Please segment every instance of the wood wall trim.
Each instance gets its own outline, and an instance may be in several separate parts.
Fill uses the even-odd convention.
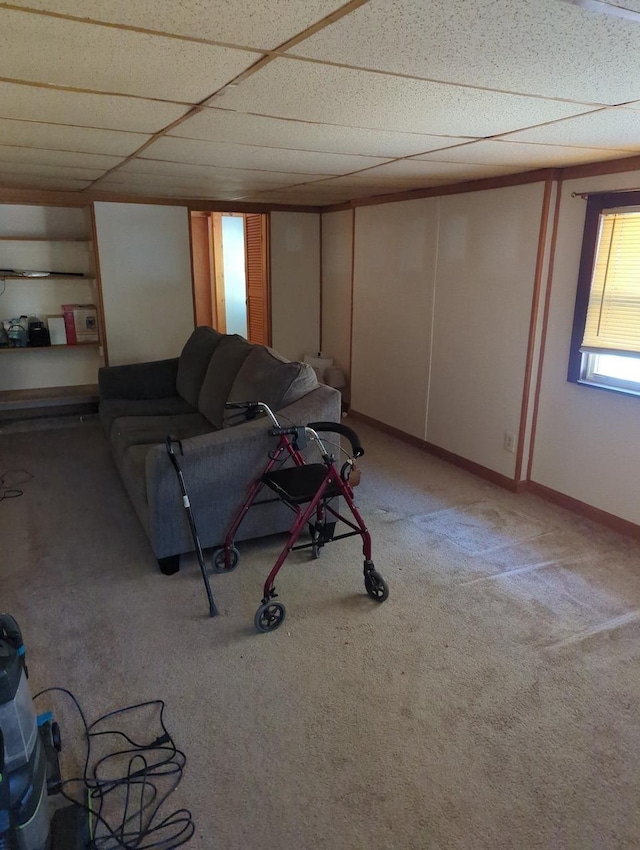
[[[257,213],[275,211],[309,213],[317,214],[322,211],[322,207],[310,205],[281,204],[258,202],[229,201],[203,198],[195,198],[145,196],[123,193],[112,193],[101,191],[81,192],[9,188],[0,188],[0,203],[52,206],[77,207],[87,207],[96,202],[129,203],[153,205],[184,206],[191,211]]]
[[[548,270],[542,324],[534,400],[526,478],[528,482],[531,478],[533,461],[539,409],[543,370],[550,311],[552,287],[559,222],[563,183],[559,181],[557,186]]]
[[[103,361],[106,368],[109,364],[107,334],[101,274],[99,254],[98,236],[94,205],[92,204],[89,209],[92,235],[93,257],[96,280],[96,285],[98,301],[98,318],[100,338],[103,351]]]
[[[349,409],[349,417],[363,422],[391,436],[425,451],[430,454],[452,464],[488,481],[512,492],[519,492],[525,488],[515,480],[475,462],[458,455],[434,444],[395,428],[366,415]]]
[[[640,170],[640,155],[633,155],[633,156],[621,159],[609,160],[566,167],[561,170],[561,179],[564,181],[575,179],[614,174]]]
[[[323,343],[323,292],[324,288],[323,273],[323,226],[322,215],[318,215],[319,223],[319,344],[318,351],[322,353]]]
[[[184,206],[193,211],[232,212],[245,212],[252,213],[278,211],[321,214],[348,210],[359,207],[482,191],[551,180],[561,181],[640,170],[640,154],[629,158],[562,168],[539,169],[516,174],[457,183],[422,189],[410,190],[354,199],[343,203],[323,206],[218,200],[214,198],[195,198],[143,196],[89,189],[78,192],[0,187],[0,203],[79,207],[87,206],[94,202],[132,203],[156,205]]]
[[[521,480],[531,386],[540,301],[545,258],[547,231],[553,181],[548,179],[545,183],[540,223],[534,282],[531,307],[529,333],[528,337],[521,405],[520,420],[514,477],[517,482]]]
[[[267,212],[265,218],[265,246],[266,250],[265,259],[265,266],[267,278],[267,295],[268,303],[267,310],[268,334],[269,346],[273,346],[273,338],[272,331],[273,323],[272,319],[273,313],[272,280],[272,262],[271,239],[271,213]]]
[[[607,527],[618,533],[640,540],[640,525],[624,519],[601,509],[536,482],[530,481],[527,485],[527,491],[570,511]]]
[[[352,378],[353,348],[354,305],[354,286],[355,264],[355,241],[356,211],[354,207],[352,210],[352,228],[351,251],[350,289],[350,314],[349,337],[349,382],[351,386]]]
[[[322,213],[336,212],[350,209],[354,207],[379,205],[404,201],[489,190],[559,179],[560,169],[548,168],[497,177],[484,178],[460,183],[448,184],[429,188],[406,190],[356,199],[346,202],[322,207]]]

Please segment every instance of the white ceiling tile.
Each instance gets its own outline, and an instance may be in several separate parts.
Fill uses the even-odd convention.
[[[190,107],[186,106],[123,96],[116,96],[67,91],[24,85],[0,82],[0,118],[7,118],[121,130],[152,133],[159,131],[187,112]]]
[[[436,161],[507,166],[525,166],[530,168],[559,167],[629,156],[629,151],[616,151],[564,146],[557,146],[517,142],[484,140],[442,151],[420,155],[414,159],[421,161]]]
[[[27,163],[17,163],[2,160],[2,152],[0,148],[0,172],[28,175],[65,179],[75,179],[79,180],[92,181],[100,177],[104,174],[104,169],[89,169],[78,167],[55,165],[47,165]]]
[[[447,179],[451,181],[476,179],[501,175],[518,170],[508,166],[497,166],[484,164],[428,161],[415,159],[399,160],[366,171],[367,179],[388,178],[402,178],[409,180],[435,179],[440,180]]]
[[[416,80],[287,59],[278,59],[224,94],[224,108],[303,120],[377,129],[441,135],[479,137],[497,134],[588,111],[590,107]]]
[[[304,191],[297,192],[285,191],[275,191],[243,196],[242,200],[264,203],[309,205],[319,206],[343,202],[350,199],[347,195],[338,193],[333,194]]]
[[[209,174],[197,177],[193,177],[188,174],[177,173],[171,176],[163,176],[148,174],[137,174],[119,170],[108,175],[99,185],[109,182],[143,187],[149,190],[176,187],[189,187],[202,191],[207,190],[260,191],[268,189],[283,188],[305,181],[300,179],[301,175],[277,175],[277,179],[262,179],[263,172],[245,172],[241,170],[223,169],[215,169]]]
[[[322,179],[327,175],[314,173],[299,173],[268,171],[253,169],[226,168],[135,158],[113,174],[141,177],[152,179],[190,179],[196,181],[216,180],[236,183],[242,181],[251,183],[280,184],[290,184]]]
[[[321,60],[501,90],[584,101],[614,104],[640,98],[640,25],[636,22],[596,14],[557,0],[435,0],[371,0],[367,4],[292,49],[293,53]]]
[[[41,149],[28,147],[18,147],[0,144],[0,158],[3,162],[24,163],[31,163],[43,165],[62,165],[98,169],[105,171],[124,161],[122,157],[101,154],[79,153],[71,151]]]
[[[39,148],[48,148],[61,150],[108,154],[125,157],[139,148],[150,136],[141,134],[85,128],[71,127],[33,122],[28,122],[0,119],[0,138],[3,144]]]
[[[195,102],[205,98],[256,61],[260,54],[88,24],[0,8],[0,26],[3,38],[0,54],[0,77],[50,83],[65,86],[182,101]]]
[[[143,153],[144,158],[166,160],[189,163],[282,171],[329,174],[339,174],[346,173],[384,162],[384,158],[368,157],[319,152],[288,150],[267,147],[247,146],[170,137],[166,136],[159,139],[149,146]]]
[[[241,197],[245,194],[242,190],[221,188],[211,189],[207,187],[190,185],[183,186],[166,185],[162,184],[151,186],[132,183],[121,183],[107,178],[91,189],[97,193],[109,193],[121,195],[133,195],[149,197],[183,198],[195,198],[225,200],[233,200]]]
[[[95,20],[112,22],[200,38],[268,49],[274,48],[344,5],[344,0],[270,0],[264,3],[248,0],[183,0],[110,0],[109,4],[101,0],[61,0],[19,0],[14,5],[57,12]]]
[[[574,117],[550,125],[517,132],[508,136],[507,140],[541,143],[545,144],[577,146],[626,151],[640,151],[640,112],[630,109],[606,109],[591,114]]]
[[[0,187],[5,188],[22,188],[48,190],[71,191],[77,191],[90,187],[90,181],[82,180],[66,179],[20,174],[0,171]]]
[[[377,169],[371,172],[363,172],[356,174],[327,179],[316,185],[328,188],[336,187],[347,188],[352,192],[352,197],[366,189],[390,191],[415,188],[416,178],[396,176],[385,174],[376,174]],[[429,185],[440,185],[453,182],[450,178],[429,178]]]
[[[207,108],[181,124],[167,135],[179,137],[237,144],[255,144],[272,147],[393,158],[439,149],[458,144],[465,139],[382,130],[375,130],[297,121],[231,111],[219,108]]]

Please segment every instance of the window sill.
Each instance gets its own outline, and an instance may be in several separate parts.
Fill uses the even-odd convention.
[[[635,398],[640,398],[640,391],[636,391],[631,389],[612,386],[607,384],[579,379],[579,380],[572,382],[581,386],[614,393],[618,395],[622,395]]]

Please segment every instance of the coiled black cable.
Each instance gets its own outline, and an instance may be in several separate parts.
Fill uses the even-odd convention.
[[[73,703],[83,724],[86,746],[82,776],[64,780],[61,792],[64,798],[88,811],[92,824],[90,850],[173,850],[188,842],[196,831],[190,810],[180,808],[162,819],[159,811],[181,780],[187,756],[177,748],[166,726],[164,718],[165,704],[162,700],[147,701],[112,711],[89,723],[76,697],[66,688],[52,687],[35,694],[34,701],[45,694],[58,692],[66,695]],[[161,733],[149,742],[138,742],[119,729],[98,729],[108,720],[149,708],[158,709],[158,723]],[[114,736],[124,739],[128,746],[114,750],[97,759],[93,759],[92,744],[98,737]],[[79,785],[86,794],[86,802],[80,801],[65,789]]]

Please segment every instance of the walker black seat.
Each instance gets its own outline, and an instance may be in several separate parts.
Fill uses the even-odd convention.
[[[292,504],[302,504],[310,502],[315,496],[327,474],[327,467],[323,464],[318,463],[275,470],[263,474],[262,479],[265,485],[273,490],[286,501]],[[331,497],[340,495],[340,490],[333,480],[324,491],[324,497]]]

